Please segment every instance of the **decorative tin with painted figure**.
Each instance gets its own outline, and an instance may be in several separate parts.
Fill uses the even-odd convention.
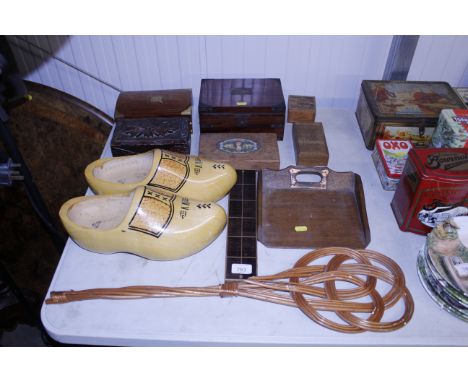
[[[444,82],[400,81],[375,81],[363,80],[361,87],[361,92],[356,111],[356,116],[366,147],[372,151],[376,138],[397,139],[411,139],[414,146],[428,147],[430,141],[430,137],[437,122],[441,109],[456,108],[465,109],[466,107],[458,95],[448,83]]]
[[[375,165],[382,185],[385,190],[392,191],[396,190],[398,184],[405,164],[407,159],[408,153],[412,146],[411,141],[389,140],[384,140],[378,139],[376,142],[376,147],[372,154],[372,158]]]
[[[433,135],[432,140],[433,146],[439,148],[443,147],[444,148],[450,147],[451,148],[459,148],[468,147],[468,110],[458,109],[445,109],[441,111],[437,127]]]
[[[454,88],[457,93],[466,105],[468,105],[468,88],[464,87],[466,88]]]
[[[468,148],[450,149],[411,149],[408,158],[391,204],[396,219],[401,230],[421,234],[425,234],[438,224],[456,216],[468,215]]]

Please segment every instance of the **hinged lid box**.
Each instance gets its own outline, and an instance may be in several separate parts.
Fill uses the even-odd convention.
[[[111,145],[113,156],[128,155],[139,153],[156,148],[163,148],[167,150],[188,154],[190,153],[190,134],[192,130],[192,89],[174,89],[171,90],[135,91],[121,92],[117,100],[115,114],[115,127]]]
[[[133,119],[117,120],[114,133],[111,142],[111,149],[113,156],[131,155],[148,151],[157,148],[185,154],[190,154],[191,138],[189,125],[187,119],[178,117],[174,118],[137,118]]]
[[[201,133],[238,132],[251,133],[275,133],[279,140],[283,137],[286,107],[280,79],[203,79],[201,84],[199,106],[200,129]]]
[[[410,150],[404,170],[393,199],[391,205],[397,221],[401,230],[422,234],[428,233],[439,223],[453,217],[468,214],[468,148],[454,149],[414,149]]]
[[[414,146],[428,147],[433,131],[437,123],[439,115],[442,109],[453,108],[460,108],[465,109],[465,105],[448,83],[444,82],[400,81],[374,81],[364,80],[361,85],[361,92],[357,106],[356,115],[366,147],[371,150],[374,146],[376,138],[412,140]]]

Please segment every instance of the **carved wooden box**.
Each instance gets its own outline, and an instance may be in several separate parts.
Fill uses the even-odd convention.
[[[286,107],[280,79],[203,79],[201,84],[199,106],[200,129],[201,133],[218,133],[227,132],[250,133],[275,133],[278,139],[283,139]]]
[[[172,90],[137,91],[121,92],[117,100],[115,114],[115,129],[111,145],[111,149],[114,156],[137,154],[155,148],[161,148],[186,154],[190,154],[190,134],[192,130],[192,89],[174,89]]]
[[[145,152],[155,148],[158,148],[190,155],[191,138],[189,125],[187,119],[177,117],[175,118],[137,118],[133,119],[117,120],[115,126],[115,130],[111,142],[111,149],[113,156],[117,156],[130,155]]]

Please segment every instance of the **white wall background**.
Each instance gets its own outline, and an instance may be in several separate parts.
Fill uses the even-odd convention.
[[[80,98],[113,116],[117,91],[85,75],[22,41],[26,39],[58,57],[123,90],[139,90],[185,88],[193,88],[194,106],[198,103],[200,80],[204,78],[274,77],[281,79],[285,96],[292,94],[317,96],[317,107],[355,108],[361,81],[365,79],[381,79],[384,71],[392,36],[68,36],[8,36],[20,68],[27,79],[55,87]],[[445,80],[456,86],[468,86],[468,36],[421,36],[408,79],[423,80]]]

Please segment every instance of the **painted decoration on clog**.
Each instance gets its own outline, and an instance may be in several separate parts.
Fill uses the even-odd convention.
[[[172,192],[177,192],[182,188],[190,174],[189,156],[184,156],[174,155],[173,153],[162,151],[160,160],[155,173],[150,181],[148,185],[160,188]]]
[[[129,224],[129,229],[145,233],[158,238],[163,234],[165,230],[172,220],[174,212],[174,202],[176,195],[169,196],[160,194],[149,189],[145,189],[136,211]]]

